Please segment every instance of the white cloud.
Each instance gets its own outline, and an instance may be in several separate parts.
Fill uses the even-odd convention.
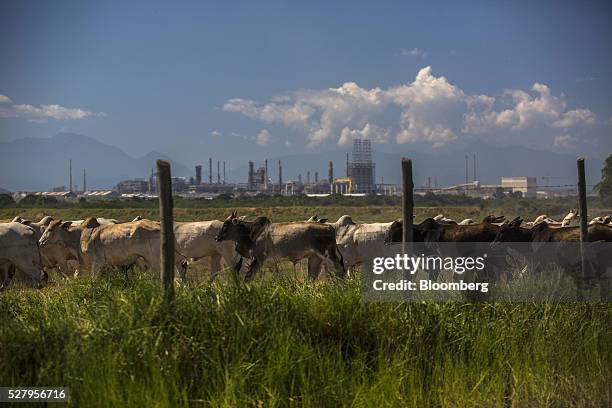
[[[565,134],[557,136],[553,139],[553,144],[555,147],[569,150],[575,148],[576,144],[575,140],[572,136]]]
[[[578,109],[566,111],[567,105],[563,95],[559,97],[552,95],[549,87],[543,84],[535,83],[530,90],[536,93],[535,97],[523,90],[506,90],[504,94],[510,97],[514,106],[498,111],[493,110],[494,104],[489,102],[482,105],[475,104],[466,114],[464,131],[470,133],[482,133],[491,131],[497,128],[516,130],[523,130],[533,126],[546,127],[567,128],[582,124],[589,125],[596,123],[596,115],[588,109]]]
[[[418,48],[415,48],[411,49],[402,49],[399,54],[402,56],[419,57],[423,57],[423,58],[427,56],[426,52]]]
[[[259,145],[263,146],[268,144],[270,140],[271,135],[267,129],[263,129],[257,134],[256,139],[256,143]]]
[[[596,117],[594,113],[587,109],[577,109],[569,111],[562,114],[560,118],[552,124],[555,127],[562,128],[566,128],[574,126],[577,124],[582,123],[591,125],[596,122]]]
[[[489,95],[467,94],[443,76],[434,76],[430,65],[419,70],[414,81],[384,89],[378,88],[363,88],[353,82],[346,82],[341,87],[318,90],[301,90],[274,97],[267,103],[259,103],[252,100],[237,98],[228,100],[223,106],[223,111],[240,113],[250,118],[264,123],[279,124],[307,134],[310,145],[317,145],[331,139],[341,146],[356,137],[369,137],[374,143],[384,143],[392,137],[399,143],[424,141],[436,146],[441,146],[468,133],[472,134],[494,132],[501,130],[516,132],[535,127],[568,128],[596,123],[596,114],[585,108],[568,110],[564,95],[555,96],[545,84],[535,83],[529,91],[516,89],[504,91],[499,99]]]
[[[222,137],[223,135],[220,131],[216,130],[214,130],[210,132],[210,136],[215,137]]]
[[[0,106],[0,117],[9,118],[24,118],[30,121],[40,123],[45,122],[49,119],[64,120],[74,120],[83,119],[92,116],[98,116],[103,117],[107,115],[103,112],[96,113],[78,108],[67,108],[56,104],[36,106],[29,104],[14,104],[10,98],[4,95],[0,95],[0,103],[7,106]]]
[[[367,138],[376,143],[387,143],[389,136],[389,130],[366,122],[366,125],[361,129],[351,129],[348,127],[344,127],[341,132],[340,137],[337,143],[340,146],[347,146],[356,138]]]

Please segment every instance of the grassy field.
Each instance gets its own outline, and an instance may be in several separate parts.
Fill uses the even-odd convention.
[[[312,284],[281,276],[247,285],[232,282],[203,284],[178,288],[175,304],[168,310],[160,306],[160,284],[142,272],[128,278],[121,275],[58,281],[43,290],[15,289],[0,295],[0,383],[6,385],[69,386],[77,406],[169,406],[199,404],[213,406],[515,406],[610,406],[612,374],[612,308],[603,304],[572,304],[362,303],[357,277],[341,283],[327,280]]]
[[[221,279],[178,287],[176,301],[171,308],[161,307],[160,283],[145,272],[113,273],[96,278],[60,279],[53,274],[49,285],[41,290],[14,287],[0,294],[0,383],[4,386],[69,386],[76,406],[172,406],[183,405],[226,406],[492,406],[611,406],[612,400],[612,307],[608,304],[580,303],[555,304],[533,303],[363,303],[358,275],[341,282],[326,278],[313,284],[295,276],[288,269],[246,285],[232,280],[227,272]],[[400,217],[400,209],[393,206],[349,207],[288,206],[264,208],[237,208],[242,216],[266,215],[277,221],[304,219],[315,213],[333,220],[346,212],[363,221],[387,221]],[[35,220],[46,214],[65,219],[78,219],[93,215],[127,221],[138,215],[156,219],[156,209],[12,209],[0,209],[0,219],[9,219],[18,214]],[[448,207],[417,207],[417,218],[443,213],[455,218],[480,218],[491,211],[478,206]],[[228,208],[176,208],[177,220],[225,218]]]

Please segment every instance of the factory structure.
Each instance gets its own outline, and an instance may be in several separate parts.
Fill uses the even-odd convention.
[[[352,154],[346,153],[346,161],[341,172],[334,171],[334,161],[327,161],[327,170],[314,168],[298,174],[296,178],[286,177],[281,160],[266,160],[257,165],[254,161],[249,161],[246,173],[246,182],[226,182],[226,161],[209,158],[207,168],[201,164],[195,165],[193,177],[172,177],[172,186],[174,194],[188,198],[213,198],[221,194],[236,195],[287,195],[327,196],[333,194],[354,196],[379,195],[401,195],[401,188],[394,184],[376,183],[376,164],[373,159],[371,140],[366,138],[353,139]],[[449,186],[438,187],[437,176],[428,176],[422,185],[415,181],[414,193],[422,195],[430,193],[435,194],[463,195],[482,198],[496,198],[506,196],[532,198],[546,198],[576,194],[575,188],[570,185],[563,189],[558,186],[549,186],[550,180],[561,177],[542,176],[545,185],[538,185],[536,177],[528,176],[502,177],[499,184],[484,184],[477,180],[476,165],[476,155],[473,154],[473,176],[470,181],[469,157],[465,155],[465,182]],[[148,178],[137,178],[120,181],[111,190],[87,190],[87,169],[82,170],[82,189],[74,182],[72,170],[72,160],[68,164],[67,185],[55,187],[48,192],[20,192],[21,197],[30,194],[48,196],[64,199],[80,197],[89,198],[106,198],[129,197],[152,198],[157,197],[157,180],[153,168]]]

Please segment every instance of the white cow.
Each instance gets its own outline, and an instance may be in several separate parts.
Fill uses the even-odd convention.
[[[230,241],[217,242],[215,239],[221,230],[223,222],[216,220],[211,221],[191,222],[174,222],[175,248],[177,263],[181,265],[179,270],[182,280],[185,281],[186,277],[187,266],[204,258],[210,257],[212,278],[218,274],[221,266],[221,259],[227,265],[236,269],[240,268],[239,262],[241,258],[235,249],[235,244]]]
[[[373,258],[383,256],[390,251],[390,247],[385,244],[385,238],[393,222],[379,223],[355,223],[350,216],[344,215],[338,219],[337,223],[331,223],[336,232],[336,243],[342,255],[345,267],[348,269],[349,267],[368,264]]]
[[[96,275],[105,266],[129,267],[142,260],[156,273],[159,271],[160,249],[160,230],[159,223],[148,220],[144,220],[132,223],[100,225],[95,218],[89,218],[75,226],[69,221],[62,222],[54,221],[48,226],[40,240],[40,247],[45,250],[52,247],[60,249],[66,260],[78,260],[80,267],[84,270],[89,270]]]
[[[6,288],[12,279],[16,271],[19,271],[30,277],[39,288],[45,285],[49,277],[43,269],[41,258],[37,242],[36,231],[32,228],[26,225],[16,222],[5,223],[0,224],[0,269],[7,271],[4,281],[0,287],[0,289]]]

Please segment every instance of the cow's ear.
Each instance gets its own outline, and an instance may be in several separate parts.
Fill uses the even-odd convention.
[[[225,221],[231,221],[233,218],[234,212],[232,212],[226,219]]]
[[[64,221],[60,223],[60,227],[62,228],[66,228],[66,229],[71,226],[72,222],[70,221]]]
[[[92,217],[91,217],[89,218],[88,218],[83,222],[82,227],[87,228],[94,228],[100,226],[96,218]]]

